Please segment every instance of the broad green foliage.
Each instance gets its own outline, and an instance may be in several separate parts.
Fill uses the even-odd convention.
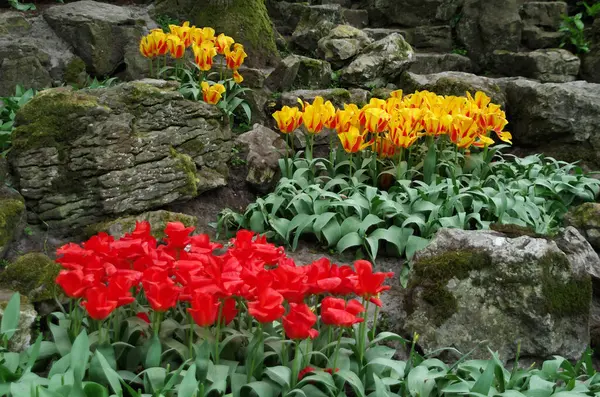
[[[17,111],[34,97],[36,92],[32,89],[25,90],[22,86],[18,85],[16,88],[14,96],[6,97],[0,97],[0,157],[6,154],[10,147],[11,141],[11,134],[14,127],[15,118]]]
[[[443,161],[438,164],[434,178],[430,184],[416,180],[401,179],[386,191],[372,186],[372,179],[368,176],[372,159],[364,159],[351,176],[340,171],[349,162],[340,162],[332,173],[328,172],[329,160],[315,159],[310,163],[298,157],[293,161],[293,178],[282,178],[274,192],[250,205],[243,215],[227,211],[222,213],[217,225],[220,231],[236,227],[249,228],[296,249],[301,235],[314,237],[323,245],[341,252],[351,249],[362,249],[373,261],[383,248],[389,254],[411,257],[419,249],[423,247],[439,228],[488,229],[491,223],[511,224],[527,227],[540,234],[552,234],[570,205],[586,201],[594,201],[600,191],[600,181],[585,176],[578,166],[538,155],[521,158],[506,155],[500,156],[486,166],[472,169],[469,173],[464,173],[465,169],[453,168]]]

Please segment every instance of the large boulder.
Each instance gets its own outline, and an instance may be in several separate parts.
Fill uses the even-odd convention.
[[[193,0],[157,0],[152,11],[153,16],[166,15],[178,18],[183,21],[187,21],[199,27],[212,27],[219,33],[225,33],[244,45],[247,54],[246,65],[253,67],[262,67],[276,64],[279,59],[279,54],[276,47],[273,27],[266,8],[264,0],[205,0],[201,1]]]
[[[430,244],[416,256],[404,303],[407,316],[403,326],[406,332],[416,332],[420,335],[419,342],[426,353],[450,346],[465,353],[483,344],[498,352],[502,360],[514,360],[520,351],[521,357],[544,358],[559,355],[576,361],[589,345],[589,322],[592,293],[591,273],[597,274],[600,269],[600,259],[575,229],[569,228],[556,240],[526,236],[514,237],[492,231],[467,231],[456,229],[441,229]],[[484,347],[474,351],[473,358],[487,358],[490,352]]]
[[[279,32],[284,35],[291,36],[302,17],[304,12],[309,8],[308,3],[301,3],[285,1],[271,0],[267,0],[266,3],[269,16]]]
[[[266,83],[267,87],[276,92],[292,89],[316,89],[328,87],[331,82],[332,69],[330,64],[326,61],[295,55],[289,55],[278,65],[268,77]]]
[[[596,251],[600,251],[600,203],[586,203],[571,209],[564,217],[565,224],[575,227],[587,240]]]
[[[429,25],[438,20],[444,20],[451,15],[443,12],[445,0],[364,0],[365,6],[369,13],[369,18],[371,25],[376,26],[398,25],[411,27]]]
[[[26,216],[25,213],[25,205],[22,198],[17,193],[9,192],[8,188],[0,185],[0,259],[3,259],[7,253],[11,243],[19,237],[25,225]]]
[[[292,35],[292,42],[297,49],[309,55],[313,54],[317,50],[319,40],[328,35],[330,31],[338,25],[345,23],[345,19],[340,5],[336,4],[311,6],[303,12],[302,16]]]
[[[321,96],[327,101],[331,101],[333,105],[339,108],[343,108],[344,104],[354,103],[361,107],[367,103],[369,98],[369,92],[362,89],[354,89],[332,88],[334,89],[310,90],[297,90],[283,93],[281,97],[281,106],[298,106],[298,99],[311,103],[317,96]]]
[[[413,29],[408,33],[407,41],[414,47],[419,50],[437,52],[449,52],[453,49],[452,32],[450,25],[442,25],[440,26],[420,26]]]
[[[522,79],[516,79],[506,84],[506,93],[508,102],[507,113],[514,139],[515,144],[528,147],[565,161],[583,161],[595,169],[600,168],[600,137],[598,129],[598,120],[600,116],[600,84],[594,84],[581,81],[559,84],[549,83],[543,84],[533,81]]]
[[[530,52],[513,52],[498,50],[493,52],[491,56],[491,70],[496,73],[507,76],[521,76],[547,82],[562,83],[576,80],[579,73],[581,61],[577,56],[566,50],[562,49],[541,49]]]
[[[506,98],[499,80],[467,73],[450,71],[438,73],[421,75],[409,72],[404,73],[398,83],[398,87],[407,92],[421,91],[425,90],[434,92],[439,95],[449,95],[464,96],[468,92],[473,95],[478,91],[482,91],[492,98],[494,103],[504,106],[506,103]]]
[[[559,28],[563,15],[567,15],[568,11],[566,2],[560,1],[527,1],[521,6],[520,14],[524,24],[536,26],[555,31]]]
[[[459,41],[466,49],[470,57],[479,65],[486,66],[488,56],[495,50],[518,51],[522,36],[522,21],[519,13],[523,0],[465,0],[457,27],[457,37]]]
[[[245,156],[246,165],[248,169],[248,173],[246,177],[246,182],[255,190],[263,194],[271,191],[281,176],[279,161],[284,155],[288,148],[286,144],[279,134],[269,128],[256,124],[253,129],[241,135],[236,138],[236,146],[240,147]]]
[[[21,13],[9,11],[0,13],[0,96],[9,96],[14,95],[16,86],[21,85],[26,88],[43,89],[59,83],[80,83],[85,80],[85,64],[73,54],[68,44],[63,41],[52,29],[41,16],[27,17]]]
[[[150,224],[152,235],[157,238],[165,238],[164,230],[169,222],[180,222],[186,227],[197,226],[198,222],[197,217],[190,215],[162,210],[145,212],[134,216],[127,216],[91,225],[85,228],[85,232],[86,236],[90,237],[100,232],[104,232],[116,238],[121,238],[127,233],[131,233],[135,228],[137,222],[147,221]]]
[[[431,74],[440,73],[448,71],[471,72],[473,68],[471,60],[467,57],[462,55],[450,53],[416,53],[415,61],[408,71],[417,74]]]
[[[318,41],[319,54],[326,60],[337,67],[341,67],[348,63],[368,45],[372,42],[368,35],[363,31],[348,25],[339,25],[329,32],[327,36]]]
[[[130,64],[135,63],[134,57],[143,58],[139,52],[139,40],[148,29],[156,27],[153,23],[145,10],[140,8],[126,7],[88,0],[84,0],[48,8],[44,13],[44,18],[54,30],[73,50],[85,63],[90,74],[101,76],[109,75],[124,67],[126,56]]]
[[[64,227],[75,228],[130,213],[137,213],[157,208],[172,202],[190,199],[204,191],[225,185],[228,171],[227,162],[231,153],[231,133],[218,108],[204,103],[184,99],[173,84],[155,80],[145,80],[103,89],[76,91],[64,88],[43,91],[19,111],[17,115],[10,160],[17,176],[20,192],[25,198],[32,221],[44,221],[51,227]]]
[[[6,288],[18,292],[23,296],[26,296],[30,302],[38,302],[53,299],[57,295],[55,280],[62,267],[43,253],[31,252],[16,258],[14,262],[10,263],[0,274],[0,289]]]
[[[384,87],[390,82],[392,82],[412,65],[415,58],[415,53],[411,47],[400,34],[395,33],[373,43],[364,48],[362,52],[347,66],[341,70],[340,80],[347,85],[368,88]]]

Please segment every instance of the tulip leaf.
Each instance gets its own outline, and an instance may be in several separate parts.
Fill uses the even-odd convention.
[[[74,376],[76,381],[81,382],[85,375],[87,364],[89,360],[90,355],[89,346],[89,341],[87,333],[84,328],[74,341],[71,351],[70,356],[70,367],[73,371]]]
[[[353,232],[345,235],[338,241],[336,248],[338,252],[342,253],[346,250],[353,247],[358,247],[362,246],[364,240],[357,232]]]
[[[161,340],[159,339],[158,335],[154,335],[150,342],[145,361],[145,368],[159,367],[161,362],[162,348]]]
[[[245,385],[240,389],[240,397],[276,397],[276,392],[272,386],[268,383],[263,381],[256,382],[252,382]]]
[[[11,297],[3,312],[2,318],[0,322],[0,336],[4,337],[6,340],[10,340],[15,333],[18,329],[19,320],[20,314],[20,293],[14,293]]]
[[[55,345],[59,353],[63,357],[71,352],[72,346],[71,341],[68,334],[67,329],[63,327],[50,322],[49,327],[52,334]]]
[[[274,367],[270,367],[266,369],[264,374],[273,381],[280,385],[282,387],[290,387],[291,377],[292,376],[291,369],[285,366],[278,366]]]
[[[346,370],[340,370],[334,373],[334,379],[336,379],[336,383],[339,389],[343,389],[343,384],[348,383],[352,388],[358,397],[365,397],[365,389],[363,384],[359,377],[353,372]],[[338,383],[338,380],[341,380],[341,383]]]
[[[100,363],[104,371],[106,377],[113,391],[119,396],[123,395],[123,394],[120,382],[122,380],[115,370],[112,369],[110,365],[106,359],[99,350],[96,350],[95,355],[97,356]]]

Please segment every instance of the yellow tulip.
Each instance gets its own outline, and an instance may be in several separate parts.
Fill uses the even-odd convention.
[[[208,71],[212,68],[213,62],[214,57],[217,55],[217,51],[213,43],[209,41],[204,41],[200,46],[195,43],[192,44],[192,49],[194,53],[195,58],[195,62],[198,66],[200,70],[204,71]]]
[[[395,156],[397,150],[397,146],[386,136],[381,139],[377,139],[374,144],[374,149],[380,158],[391,158]]]
[[[148,35],[149,36],[145,36],[140,40],[140,44],[139,46],[140,52],[143,56],[147,58],[151,58],[155,56],[156,54],[156,47],[154,39],[152,36]]]
[[[361,133],[357,127],[353,126],[347,131],[337,135],[345,151],[349,153],[356,153],[363,150],[367,147],[371,145],[374,141],[365,142],[366,137],[366,133]]]
[[[201,86],[203,94],[203,99],[205,103],[212,104],[217,104],[220,100],[223,94],[226,90],[224,86],[220,84],[215,84],[211,86],[206,82],[201,82]]]
[[[333,118],[335,120],[331,122],[332,128],[336,129],[338,133],[342,133],[347,131],[353,126],[359,126],[359,121],[358,117],[360,111],[356,104],[347,104],[344,106],[344,110],[338,110]]]
[[[495,143],[492,139],[486,136],[479,136],[477,142],[476,140],[473,144],[473,146],[480,147],[480,148],[492,145]]]
[[[216,42],[215,35],[215,29],[208,27],[204,28],[198,28],[194,29],[191,33],[191,38],[192,42],[199,46],[206,42]]]
[[[178,37],[186,48],[191,44],[192,39],[191,34],[196,28],[192,26],[191,28],[188,20],[180,26],[174,25],[169,25],[170,32]]]
[[[390,116],[385,110],[378,108],[370,108],[365,110],[364,114],[365,120],[365,129],[372,133],[379,133],[384,131],[387,129],[390,118]]]
[[[282,133],[287,134],[291,133],[297,129],[302,122],[303,117],[303,113],[296,107],[292,107],[284,106],[281,110],[274,113],[272,117],[276,120],[278,128]]]
[[[437,114],[430,110],[429,109],[423,118],[423,125],[425,134],[431,136],[438,136],[442,135],[447,134],[450,128],[452,121],[452,116],[448,114],[439,114],[440,110],[443,111],[443,109],[437,109]]]
[[[218,53],[221,54],[225,54],[235,42],[233,38],[222,33],[216,38],[215,44]]]
[[[402,99],[403,95],[403,90],[395,90],[390,93],[390,97],[393,98],[398,99]]]
[[[242,44],[235,43],[232,49],[226,48],[225,53],[227,65],[228,68],[234,70],[238,69],[243,63],[247,55]]]
[[[475,97],[473,97],[468,91],[467,93],[467,97],[469,101],[476,105],[479,109],[483,109],[487,107],[491,102],[491,98],[490,98],[483,92],[480,91],[476,92]]]
[[[237,71],[239,70],[234,70],[233,73],[233,77],[234,81],[238,84],[241,84],[244,80],[243,76]]]
[[[161,29],[156,29],[151,31],[150,35],[154,41],[155,45],[155,54],[159,56],[165,56],[169,50],[167,43],[167,36]]]
[[[329,123],[330,119],[336,115],[332,111],[333,106],[328,106],[332,104],[328,100],[326,104],[321,96],[316,96],[312,104],[304,103],[303,106],[303,122],[308,132],[312,134],[317,134],[321,132],[326,123]]]
[[[467,148],[471,146],[479,136],[478,132],[479,130],[476,122],[472,118],[461,115],[454,115],[449,136],[451,141],[459,148]]]
[[[168,49],[171,56],[175,59],[179,59],[183,57],[185,53],[186,48],[184,43],[178,36],[173,34],[168,34],[166,40]]]

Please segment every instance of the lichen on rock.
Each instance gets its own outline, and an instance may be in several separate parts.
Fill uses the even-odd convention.
[[[25,204],[20,200],[12,198],[4,198],[0,196],[0,259],[3,258],[10,244],[16,236],[18,236],[23,225],[21,224],[25,213]]]
[[[55,279],[62,267],[43,253],[34,253],[26,254],[17,258],[14,262],[8,265],[0,274],[0,288],[4,288],[19,292],[22,295],[27,297],[30,302],[35,302],[52,299],[56,293],[56,288]]]

